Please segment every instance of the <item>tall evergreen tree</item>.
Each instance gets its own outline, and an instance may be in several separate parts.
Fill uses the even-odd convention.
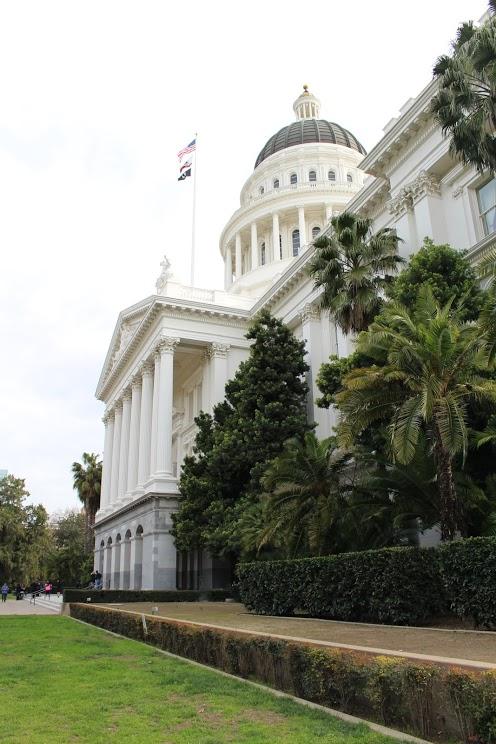
[[[252,343],[249,358],[241,364],[233,379],[227,383],[225,401],[216,406],[212,416],[203,413],[195,420],[198,427],[193,456],[185,459],[179,483],[180,492],[182,497],[178,512],[173,516],[177,548],[185,550],[205,546],[215,555],[238,556],[240,543],[239,521],[242,513],[257,499],[260,491],[260,479],[268,462],[280,453],[285,441],[296,436],[302,436],[310,427],[307,422],[306,409],[307,385],[304,377],[309,368],[304,359],[304,343],[296,339],[287,326],[267,312],[263,312],[255,319],[246,336]]]

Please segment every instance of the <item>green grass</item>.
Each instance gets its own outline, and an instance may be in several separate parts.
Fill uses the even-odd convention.
[[[97,629],[79,624],[65,617],[25,616],[0,617],[0,693],[2,724],[0,728],[0,742],[8,744],[34,742],[38,744],[66,742],[127,742],[149,744],[220,744],[224,742],[259,744],[390,744],[393,740],[371,732],[366,726],[351,726],[320,712],[307,709],[289,700],[278,699],[267,693],[163,655],[143,644],[113,637]]]

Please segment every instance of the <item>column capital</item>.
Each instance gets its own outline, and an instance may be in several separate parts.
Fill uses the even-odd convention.
[[[133,375],[131,382],[131,386],[133,390],[134,389],[141,388],[142,382],[142,378],[140,372],[138,372]]]
[[[114,406],[114,410],[115,414],[122,412],[122,404],[123,402],[122,397],[120,397],[115,401]]]
[[[102,422],[106,425],[112,420],[114,419],[114,411],[113,407],[109,407],[104,413],[102,418]]]
[[[154,371],[153,366],[149,361],[144,361],[140,366],[139,371],[142,377],[143,378],[147,377],[151,377]]]
[[[129,386],[125,388],[122,395],[122,401],[131,401],[131,390]]]
[[[314,305],[307,303],[300,309],[298,313],[302,323],[312,320],[317,320],[320,318],[321,312],[320,308]]]
[[[157,345],[156,349],[159,354],[168,353],[173,354],[176,347],[180,342],[180,338],[176,337],[162,336],[159,341]]]
[[[230,344],[225,344],[213,342],[211,343],[206,352],[209,358],[216,357],[221,357],[225,358],[230,347]]]

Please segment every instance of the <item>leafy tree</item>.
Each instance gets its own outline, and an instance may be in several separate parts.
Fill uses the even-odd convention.
[[[82,457],[82,463],[74,462],[72,466],[73,480],[73,488],[77,491],[80,501],[83,503],[86,517],[86,546],[88,550],[91,550],[93,543],[93,530],[95,519],[95,515],[100,506],[101,483],[102,477],[102,463],[98,455],[93,453],[89,454],[85,452]]]
[[[388,296],[408,308],[414,308],[417,300],[420,287],[428,284],[436,301],[443,307],[450,299],[455,307],[463,302],[463,308],[460,314],[461,319],[474,320],[479,316],[483,302],[484,294],[480,289],[477,282],[477,274],[465,256],[447,244],[437,245],[429,238],[425,238],[422,247],[410,258],[407,266],[394,280],[388,290]]]
[[[76,587],[88,582],[92,567],[93,553],[87,550],[85,537],[87,521],[86,516],[83,511],[73,510],[61,515],[52,522],[53,545],[48,558],[48,571],[53,580],[59,580],[66,586]]]
[[[25,480],[9,475],[0,480],[0,581],[29,583],[45,574],[45,562],[48,548],[50,544],[50,534],[48,528],[48,515],[43,506],[26,504],[29,494],[25,487]]]
[[[309,263],[309,274],[314,277],[316,287],[323,287],[322,305],[330,311],[345,334],[357,333],[367,328],[380,309],[384,290],[388,286],[402,261],[398,254],[399,239],[394,230],[389,228],[382,228],[374,236],[371,232],[372,221],[349,212],[345,212],[331,219],[332,234],[319,237],[314,243],[316,249],[315,254]]]
[[[233,379],[227,383],[225,401],[214,407],[213,416],[203,413],[194,420],[198,427],[193,456],[185,459],[179,483],[181,499],[178,511],[173,517],[176,544],[181,551],[205,546],[213,555],[238,556],[240,549],[240,520],[244,511],[257,500],[262,476],[268,462],[281,452],[284,442],[294,436],[302,436],[309,428],[306,415],[306,399],[308,388],[304,377],[309,368],[304,359],[304,346],[283,323],[265,311],[255,319],[246,336],[252,343],[249,358],[240,365]]]
[[[413,461],[421,435],[425,436],[433,452],[441,505],[441,532],[443,540],[451,540],[462,526],[453,473],[453,458],[460,453],[465,456],[468,444],[467,408],[471,400],[487,401],[493,404],[496,399],[496,383],[484,376],[488,360],[486,339],[475,324],[462,323],[449,302],[442,308],[435,302],[430,287],[425,287],[420,293],[415,311],[411,311],[398,304],[391,303],[366,333],[360,336],[358,349],[369,356],[386,354],[386,365],[352,370],[344,379],[344,389],[335,396],[343,418],[340,427],[340,439],[349,446],[363,429],[378,421],[389,421],[391,450],[394,461],[405,465]]]
[[[251,529],[252,521],[249,514],[247,533],[243,535],[245,548],[255,548],[257,553],[268,545],[274,545],[282,550],[286,557],[328,554],[336,549],[336,528],[346,504],[345,497],[347,486],[344,478],[350,471],[350,455],[337,449],[334,438],[319,441],[313,432],[307,432],[303,439],[295,438],[287,442],[281,454],[269,464],[262,481],[263,490],[261,516],[257,529]]]
[[[459,157],[465,163],[474,165],[479,171],[489,170],[493,173],[496,167],[496,78],[495,74],[496,64],[496,1],[492,0],[489,4],[491,15],[488,21],[478,28],[471,22],[465,23],[459,27],[456,38],[452,44],[452,55],[443,55],[438,58],[433,70],[434,76],[439,82],[439,90],[432,102],[432,110],[436,116],[445,134],[450,135],[450,148],[453,154]]]

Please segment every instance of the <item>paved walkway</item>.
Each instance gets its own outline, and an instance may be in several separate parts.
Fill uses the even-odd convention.
[[[328,620],[268,617],[249,614],[243,605],[235,603],[201,603],[131,603],[107,605],[124,610],[152,614],[152,607],[157,607],[160,616],[241,631],[246,631],[293,639],[306,640],[329,646],[351,647],[371,653],[398,655],[450,664],[468,664],[480,662],[482,667],[496,668],[496,633],[465,630],[448,630],[338,622]]]
[[[0,617],[10,615],[51,615],[55,614],[53,610],[45,608],[37,603],[35,605],[31,604],[31,606],[27,600],[17,600],[9,598],[5,603],[0,602]]]

